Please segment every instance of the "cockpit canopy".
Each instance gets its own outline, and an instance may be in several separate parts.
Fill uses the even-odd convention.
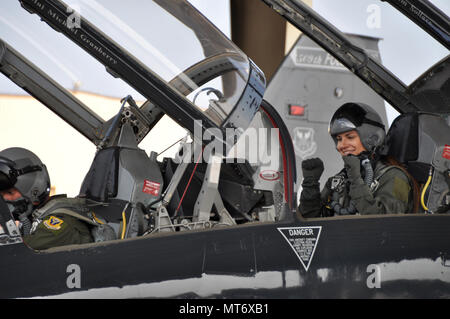
[[[79,42],[83,42],[95,52],[105,57],[108,53],[95,37],[82,32],[84,24],[92,24],[98,32],[104,34],[117,44],[132,57],[136,59],[144,70],[150,72],[188,100],[189,104],[205,118],[196,118],[210,123],[219,128],[230,127],[245,130],[259,107],[265,88],[265,80],[264,75],[243,52],[193,7],[186,1],[177,0],[167,1],[157,0],[147,2],[144,7],[140,1],[95,1],[76,0],[68,2],[67,10],[75,13],[67,18],[67,27],[72,27],[75,33],[79,29]],[[111,55],[110,58],[113,65],[115,57]],[[181,112],[190,112],[189,107]]]

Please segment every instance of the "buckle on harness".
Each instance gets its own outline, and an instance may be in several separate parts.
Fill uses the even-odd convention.
[[[335,190],[339,188],[339,186],[343,183],[344,179],[345,178],[341,175],[335,175],[337,176],[333,176],[331,182],[331,190]]]
[[[374,180],[370,185],[369,188],[372,193],[374,193],[377,189],[379,187],[379,183],[378,180]]]

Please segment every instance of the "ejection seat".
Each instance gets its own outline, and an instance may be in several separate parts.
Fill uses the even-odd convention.
[[[116,239],[120,239],[139,236],[145,232],[148,225],[144,218],[146,207],[160,198],[163,185],[163,180],[159,166],[156,160],[156,154],[146,155],[145,151],[138,148],[135,136],[130,125],[127,123],[122,126],[117,144],[99,150],[96,155],[82,184],[79,197],[86,199],[90,204],[97,220],[105,223],[114,229]]]
[[[395,119],[387,133],[385,146],[381,154],[391,156],[404,165],[407,170],[419,185],[420,212],[431,213],[450,213],[450,127],[444,118],[436,114],[420,112],[402,114]]]

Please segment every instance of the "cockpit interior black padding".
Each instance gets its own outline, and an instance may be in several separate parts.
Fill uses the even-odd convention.
[[[85,197],[97,201],[104,202],[111,198],[115,197],[117,195],[118,187],[118,173],[120,149],[119,147],[110,147],[98,151],[88,172],[82,184],[80,192],[80,197]]]
[[[407,113],[396,119],[392,124],[386,137],[386,143],[385,141],[386,148],[385,153],[393,157],[401,163],[405,163],[411,161],[415,161],[418,157],[418,113]]]

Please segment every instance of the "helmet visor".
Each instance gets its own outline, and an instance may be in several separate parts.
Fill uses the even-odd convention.
[[[16,175],[13,173],[15,170],[13,166],[14,164],[15,163],[11,161],[6,159],[0,158],[0,191],[6,190],[13,187],[17,180]]]
[[[330,124],[329,130],[329,134],[332,136],[356,129],[356,125],[352,123],[349,119],[345,118],[340,118],[333,120]]]
[[[372,111],[371,111],[369,107],[362,104],[352,103],[346,103],[338,109],[332,118],[330,122],[329,131],[330,135],[334,136],[341,133],[359,128],[365,123],[374,126],[385,129],[384,125],[378,115]]]
[[[34,172],[43,170],[41,165],[28,165],[20,169],[15,168],[16,164],[15,162],[5,158],[0,158],[0,191],[6,190],[14,187],[17,182],[17,177],[23,175]]]

